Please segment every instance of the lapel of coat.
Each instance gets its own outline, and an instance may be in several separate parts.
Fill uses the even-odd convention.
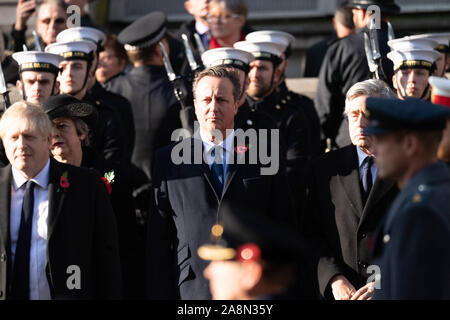
[[[11,166],[9,165],[0,169],[0,231],[0,235],[2,238],[3,243],[7,246],[6,250],[9,251],[9,245],[10,219],[10,214],[11,192],[11,187],[12,175]]]
[[[381,201],[390,190],[395,187],[395,182],[391,181],[384,180],[377,177],[372,188],[368,198],[361,217],[360,224],[361,225],[373,207],[380,201]]]
[[[343,161],[338,167],[344,169],[338,173],[338,177],[337,177],[341,184],[349,202],[351,203],[354,210],[358,217],[361,217],[363,207],[360,187],[359,178],[358,158],[355,146],[351,145],[345,150],[345,155],[339,160]]]
[[[248,163],[246,156],[248,150],[246,146],[238,146],[236,137],[235,136],[233,146],[233,150],[230,150],[231,154],[230,159],[234,159],[228,166],[224,184],[223,195],[225,194],[237,172],[244,164]]]
[[[49,188],[49,202],[48,223],[47,221],[48,229],[48,241],[50,240],[54,229],[61,212],[65,198],[67,197],[67,192],[70,192],[70,186],[67,188],[63,188],[60,183],[61,177],[65,171],[62,165],[55,160],[51,158],[50,161]],[[70,185],[70,174],[67,178]]]
[[[214,185],[214,180],[210,169],[208,164],[204,160],[203,154],[204,152],[204,148],[203,143],[201,139],[197,133],[197,135],[193,134],[195,135],[191,138],[191,159],[192,167],[197,168],[194,170],[199,170],[204,177],[207,183],[216,197],[217,201],[220,201],[221,196],[217,194]]]

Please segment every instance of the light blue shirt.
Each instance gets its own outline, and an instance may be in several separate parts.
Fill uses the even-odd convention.
[[[49,198],[48,191],[49,179],[50,159],[44,167],[35,177],[31,179],[35,184],[33,193],[34,197],[30,257],[29,275],[30,289],[29,294],[30,300],[50,300],[51,298],[48,282],[45,270],[47,262],[46,250],[47,248],[47,225]],[[28,181],[20,172],[13,167],[12,170],[13,179],[11,195],[10,230],[12,263],[14,263],[16,249],[19,233],[23,200],[25,189],[23,186]]]
[[[223,161],[224,177],[226,177],[230,157],[231,157],[233,152],[234,138],[235,133],[234,128],[232,131],[219,146],[223,148],[225,157],[224,157]],[[205,138],[200,129],[200,136],[203,143],[204,151],[204,158],[211,169],[212,164],[216,158],[211,155],[212,149],[218,146],[218,145]]]
[[[363,162],[369,155],[368,155],[358,147],[356,146],[358,157],[359,171],[360,177],[363,177],[363,166],[362,168]],[[373,164],[371,168],[372,180],[372,186],[376,178],[377,173],[377,169],[374,161]]]

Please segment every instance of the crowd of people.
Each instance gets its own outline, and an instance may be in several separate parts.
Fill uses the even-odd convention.
[[[315,101],[288,88],[285,76],[295,37],[279,30],[254,30],[247,20],[248,8],[245,0],[185,0],[184,7],[193,19],[183,24],[175,35],[168,31],[166,14],[162,11],[148,12],[115,35],[97,28],[85,9],[88,1],[46,0],[42,2],[19,0],[11,33],[0,42],[0,56],[5,85],[2,90],[0,132],[0,299],[15,300],[82,299],[173,299],[190,300],[293,299],[324,300],[417,299],[450,299],[450,205],[445,201],[450,195],[450,81],[444,76],[450,65],[450,33],[421,34],[395,38],[389,20],[401,10],[394,0],[348,0],[337,10],[332,23],[337,34],[308,50],[304,75],[319,77]],[[80,6],[81,26],[68,27],[68,5]],[[35,38],[27,41],[27,22],[36,14]],[[377,30],[373,25],[372,4],[381,10],[381,26]]]

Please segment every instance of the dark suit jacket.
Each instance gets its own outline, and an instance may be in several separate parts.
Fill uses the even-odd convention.
[[[100,177],[89,170],[60,163],[52,159],[50,166],[48,228],[46,274],[51,293],[52,299],[117,299],[122,297],[122,286],[116,224],[105,186]],[[11,260],[10,225],[10,207],[12,174],[11,165],[0,169],[0,294],[0,299],[8,299],[7,286],[12,269]],[[69,276],[66,269],[72,265],[79,266],[81,273],[81,289],[69,290],[66,283]],[[64,190],[60,185],[60,179],[64,171],[68,173],[67,179],[71,185]]]
[[[357,288],[363,286],[370,274],[365,273],[371,261],[370,250],[371,236],[388,209],[398,191],[394,183],[376,179],[366,204],[363,205],[361,193],[357,151],[353,144],[329,153],[320,158],[312,165],[311,186],[307,214],[304,218],[304,233],[314,241],[315,254],[317,259],[313,264],[318,280],[320,292],[323,296],[328,296],[329,282],[335,275],[342,274]]]
[[[246,164],[229,164],[222,197],[215,192],[211,171],[206,163],[194,164],[174,164],[171,159],[172,150],[181,148],[192,153],[187,159],[194,159],[194,143],[203,148],[201,139],[189,138],[158,151],[155,158],[154,177],[154,197],[148,222],[147,259],[147,296],[152,299],[211,299],[208,281],[203,277],[203,272],[208,263],[198,257],[197,250],[200,246],[211,241],[211,227],[221,220],[221,207],[227,202],[227,208],[248,214],[261,215],[296,225],[296,221],[283,165],[275,175],[260,175],[261,164],[250,164],[246,158]],[[234,157],[247,157],[249,151],[239,155],[235,152]]]
[[[375,236],[374,247],[375,264],[379,266],[381,274],[380,289],[374,291],[374,299],[381,300],[408,299],[421,300],[425,299],[444,300],[450,299],[450,246],[450,205],[448,200],[450,196],[450,171],[444,163],[438,162],[426,167],[409,180],[393,203],[391,208]]]

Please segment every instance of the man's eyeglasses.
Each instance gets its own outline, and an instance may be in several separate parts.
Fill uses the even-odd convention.
[[[241,16],[237,14],[230,14],[217,16],[209,14],[206,18],[207,22],[212,23],[218,23],[219,21],[223,23],[225,23],[234,18],[237,18]]]

